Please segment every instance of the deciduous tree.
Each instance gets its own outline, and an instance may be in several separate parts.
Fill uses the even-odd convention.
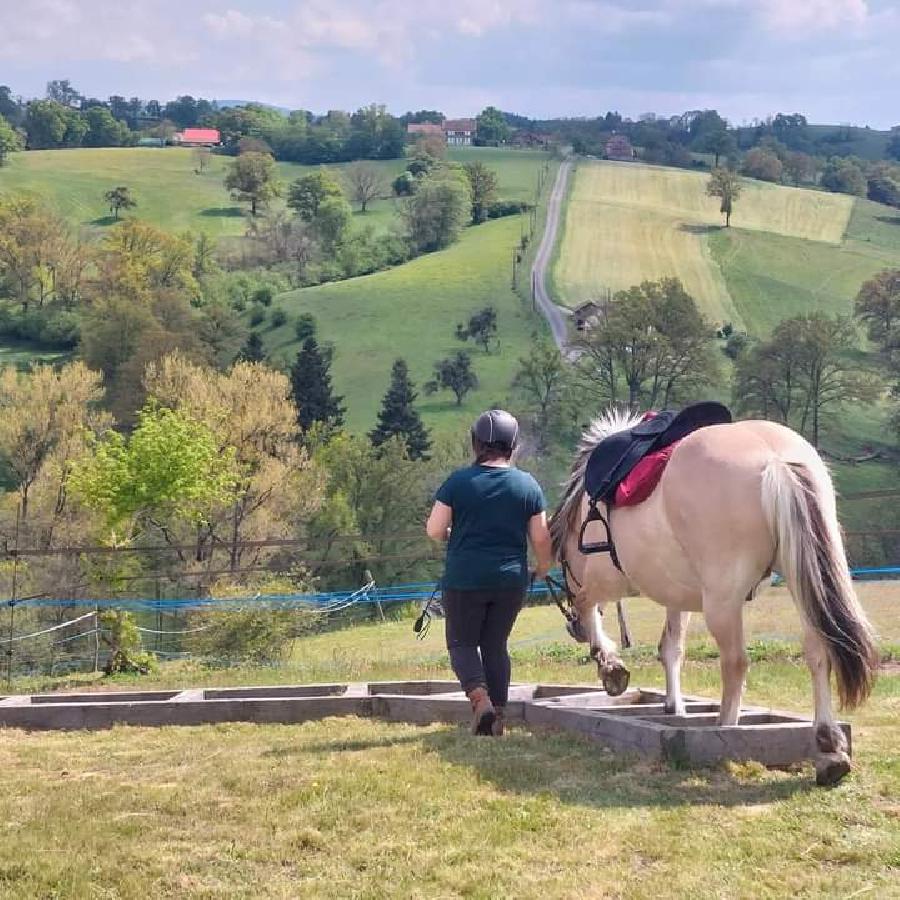
[[[251,204],[251,215],[256,216],[260,205],[266,203],[278,194],[278,187],[275,177],[275,167],[273,158],[266,153],[250,152],[238,156],[232,163],[225,181],[225,187],[231,191],[234,199]]]
[[[303,176],[294,181],[290,188],[288,199],[288,206],[292,208],[300,218],[307,222],[312,222],[318,216],[320,207],[324,200],[330,197],[343,199],[343,192],[340,184],[324,167]]]
[[[0,116],[0,168],[4,165],[9,154],[23,149],[24,143],[20,135],[1,114]]]
[[[414,194],[402,200],[401,211],[410,248],[413,254],[428,252],[443,249],[455,241],[471,216],[471,198],[468,179],[454,170],[441,166],[421,179]]]
[[[783,174],[783,164],[776,154],[770,150],[762,147],[754,147],[745,154],[743,165],[743,172],[750,177],[779,184]]]
[[[117,222],[120,210],[124,209],[126,210],[137,207],[137,203],[131,195],[130,190],[127,186],[118,186],[104,193],[104,198],[108,205],[110,210]]]
[[[486,221],[491,204],[497,200],[497,174],[481,162],[465,163],[465,171],[469,182],[472,205],[472,215],[471,220],[473,224],[479,224]]]
[[[431,394],[444,390],[451,390],[456,398],[456,403],[459,407],[466,395],[472,390],[478,387],[479,380],[472,366],[471,358],[466,351],[458,351],[452,356],[440,360],[434,364],[434,378],[425,385],[426,393]]]
[[[496,341],[498,328],[496,309],[492,306],[487,306],[472,315],[465,326],[459,322],[456,328],[456,338],[462,341],[472,340],[483,348],[486,353],[490,352],[491,345]]]
[[[510,131],[502,112],[494,106],[488,106],[476,117],[476,131],[478,143],[484,145],[499,145],[504,143],[508,140]]]
[[[725,215],[725,226],[730,228],[730,219],[733,212],[734,203],[740,195],[741,185],[738,175],[729,169],[717,168],[712,171],[706,189],[707,195],[720,198],[720,212]]]
[[[350,191],[351,196],[360,206],[360,213],[366,213],[369,202],[385,197],[389,188],[381,170],[371,163],[357,162],[349,164],[343,173]]]
[[[889,350],[898,346],[897,330],[900,325],[900,269],[886,269],[864,283],[860,288],[854,302],[854,313],[858,319],[866,325],[869,338],[880,345],[883,350]]]

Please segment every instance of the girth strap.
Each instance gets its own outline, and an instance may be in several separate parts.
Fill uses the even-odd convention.
[[[606,518],[600,511],[596,502],[592,502],[586,518],[581,527],[578,544],[579,551],[586,555],[601,553],[609,553],[611,561],[620,572],[624,572],[620,563],[610,528],[611,511],[608,507]],[[596,521],[603,524],[606,534],[606,541],[585,544],[585,536],[588,526]]]

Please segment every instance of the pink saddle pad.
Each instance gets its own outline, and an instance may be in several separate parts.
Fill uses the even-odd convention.
[[[647,499],[656,487],[673,453],[680,441],[676,441],[659,450],[651,453],[639,461],[632,470],[617,487],[615,497],[615,505],[620,507],[637,505]]]

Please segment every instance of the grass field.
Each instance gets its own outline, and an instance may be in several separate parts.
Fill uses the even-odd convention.
[[[744,324],[744,309],[730,296],[730,287],[707,245],[707,236],[723,230],[716,200],[705,195],[706,174],[634,164],[589,162],[579,164],[565,218],[565,228],[555,272],[555,286],[565,302],[574,306],[605,288],[618,290],[651,278],[673,275],[680,278],[712,322],[731,321],[741,328]],[[731,222],[734,228],[838,246],[848,225],[853,205],[851,197],[770,185],[746,179]]]
[[[519,357],[527,351],[533,331],[544,327],[511,286],[511,255],[521,235],[520,216],[491,221],[465,230],[460,241],[444,251],[428,254],[397,268],[367,276],[287,293],[274,302],[288,314],[287,325],[264,333],[266,347],[273,360],[289,365],[299,349],[293,323],[301,312],[311,312],[317,319],[321,339],[335,344],[334,371],[335,390],[346,397],[349,427],[356,432],[371,429],[389,380],[391,365],[396,357],[404,357],[419,388],[431,377],[433,362],[466,346],[471,351],[480,385],[459,408],[450,392],[420,398],[418,406],[427,424],[446,434],[487,406],[505,402]],[[499,174],[499,195],[513,199],[532,199],[543,154],[484,150],[462,151],[493,166]],[[455,337],[455,325],[488,304],[498,311],[500,348],[487,354],[471,345],[461,344]]]
[[[442,725],[421,727],[349,718],[291,726],[241,724],[187,728],[121,728],[99,733],[34,733],[0,730],[0,813],[5,839],[0,845],[0,894],[16,898],[263,897],[574,897],[665,898],[897,896],[900,837],[900,674],[884,673],[869,704],[852,716],[856,772],[837,790],[815,789],[810,766],[771,772],[752,764],[683,770],[609,752],[571,735],[513,728],[503,742],[472,738],[462,728]],[[291,662],[278,669],[216,671],[175,665],[140,686],[449,676],[438,623],[424,644],[414,641],[408,621],[365,626],[298,641]],[[810,680],[796,650],[779,642],[797,633],[783,593],[775,589],[748,606],[754,636],[775,640],[752,645],[747,701],[810,712]],[[524,610],[513,636],[514,677],[523,680],[593,682],[594,667],[578,664],[584,650],[567,641],[555,608]],[[635,684],[659,686],[663,673],[651,656],[663,614],[643,600],[628,601],[631,621],[641,646],[628,653]],[[685,668],[685,690],[716,696],[719,669],[704,639],[696,635]],[[887,638],[900,639],[896,585],[863,585],[861,598]]]
[[[113,222],[103,198],[104,192],[118,185],[128,185],[138,205],[130,214],[172,232],[203,231],[214,236],[239,235],[244,233],[246,206],[233,202],[223,183],[231,158],[214,155],[206,172],[197,175],[191,149],[173,148],[116,148],[34,151],[9,155],[7,165],[0,169],[0,194],[11,192],[34,195],[50,203],[77,228],[106,228]],[[458,161],[481,160],[501,170],[501,185],[517,196],[527,196],[534,186],[533,163],[534,153],[499,150],[491,148],[453,148],[448,157]],[[394,219],[395,199],[374,200],[365,216],[357,214],[355,221],[386,229]],[[311,167],[290,163],[277,163],[278,178],[284,188]],[[405,167],[402,160],[373,161],[387,180],[392,180]],[[329,167],[340,173],[344,165]],[[283,200],[273,202],[273,209],[283,204]]]

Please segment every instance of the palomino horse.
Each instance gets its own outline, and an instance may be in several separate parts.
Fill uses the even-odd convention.
[[[561,504],[550,523],[556,557],[562,562],[582,638],[589,643],[605,686],[612,694],[624,692],[629,674],[616,653],[616,645],[604,634],[600,614],[605,605],[636,589],[668,610],[659,648],[666,678],[666,712],[683,715],[685,709],[679,680],[689,613],[700,610],[719,648],[722,688],[719,723],[737,725],[747,664],[742,617],[744,603],[773,569],[783,575],[803,621],[805,655],[812,677],[815,705],[816,771],[819,784],[835,784],[851,769],[845,738],[833,717],[830,678],[833,668],[842,705],[852,708],[868,698],[879,662],[872,631],[855,595],[844,552],[833,487],[825,465],[811,444],[786,427],[765,421],[746,421],[700,428],[677,445],[655,491],[640,505],[606,510],[622,571],[616,568],[608,553],[586,555],[579,551],[579,531],[590,507],[582,484],[590,452],[606,436],[638,424],[640,416],[608,410],[585,431]],[[606,533],[589,533],[599,526],[590,524],[586,541],[605,539]]]

